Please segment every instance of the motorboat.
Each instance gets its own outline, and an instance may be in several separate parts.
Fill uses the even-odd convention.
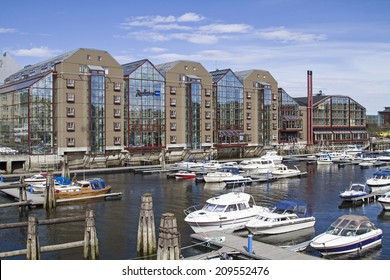
[[[195,172],[191,172],[183,170],[179,170],[179,171],[173,174],[176,179],[194,179],[196,178],[196,174]]]
[[[80,199],[85,198],[86,200],[93,199],[98,196],[106,194],[111,192],[111,186],[105,184],[104,180],[100,178],[89,178],[82,180],[73,182],[70,186],[55,187],[55,199]]]
[[[175,164],[176,169],[181,170],[190,171],[198,171],[202,170],[203,167],[204,169],[204,164],[199,162],[193,161],[182,161]]]
[[[282,178],[293,177],[298,176],[302,173],[301,172],[296,165],[294,169],[291,169],[286,166],[286,165],[282,164],[278,164],[274,167],[276,168],[271,172],[271,174],[273,177]]]
[[[45,173],[38,173],[40,174],[35,174],[29,177],[23,179],[24,183],[29,184],[33,183],[37,183],[46,182],[47,178],[47,174]]]
[[[365,168],[372,167],[378,164],[378,159],[376,158],[362,158],[360,163],[358,164],[361,168]]]
[[[333,164],[333,161],[329,154],[325,153],[327,154],[323,153],[325,154],[320,154],[317,159],[316,161],[318,165],[326,165]]]
[[[276,151],[272,150],[273,151],[267,151],[265,155],[261,156],[260,159],[271,160],[275,163],[273,164],[278,164],[282,163],[283,157],[279,155],[278,155]]]
[[[238,163],[235,161],[228,161],[230,162],[225,162],[221,163],[221,168],[228,167],[237,167],[238,169]]]
[[[312,227],[315,225],[315,218],[308,213],[307,208],[307,204],[303,202],[294,200],[285,200],[275,203],[272,211],[266,212],[266,211],[261,213],[246,224],[246,228],[254,235],[265,235],[278,234],[290,232]]]
[[[370,187],[365,184],[361,183],[351,183],[347,189],[339,194],[339,197],[342,199],[347,200],[351,200],[351,199],[360,197],[365,196],[371,193],[371,191]]]
[[[30,193],[43,193],[46,188],[47,184],[47,181],[45,181],[41,182],[33,183],[29,184],[29,189]],[[54,182],[54,188],[58,188],[67,187],[71,185],[71,181],[69,178],[65,177],[54,177],[53,184]]]
[[[254,158],[256,159],[244,160],[240,163],[238,167],[245,172],[249,173],[250,174],[266,174],[271,172],[275,169],[275,165],[273,161],[269,159],[264,159]]]
[[[354,215],[343,215],[333,222],[325,232],[313,238],[310,244],[311,247],[319,252],[324,256],[331,255],[359,252],[365,249],[381,245],[383,236],[382,230],[376,227],[366,216]]]
[[[363,148],[361,146],[357,145],[350,144],[352,145],[347,145],[343,151],[346,155],[347,154],[354,156],[358,156],[356,155],[363,153]]]
[[[388,211],[390,210],[390,191],[389,191],[387,192],[383,195],[384,196],[379,197],[377,201],[382,205],[383,209],[383,210]]]
[[[380,191],[390,189],[390,169],[388,168],[384,168],[374,172],[373,177],[366,180],[366,184],[371,188],[372,192]]]
[[[206,162],[203,164],[203,170],[201,171],[209,172],[216,171],[222,167],[222,165],[219,161],[215,160],[211,160]]]
[[[227,232],[231,232],[245,228],[245,224],[251,219],[255,217],[264,211],[269,211],[268,208],[256,205],[253,196],[241,191],[239,192],[234,191],[208,199],[203,207],[199,209],[199,206],[191,206],[183,211],[186,215],[185,220],[195,233],[212,231],[217,230]]]
[[[210,172],[203,176],[205,182],[208,183],[224,182],[229,181],[236,180],[240,180],[244,178],[244,176],[240,175],[239,170],[237,167],[224,167],[226,168],[222,168],[218,171],[212,172]]]

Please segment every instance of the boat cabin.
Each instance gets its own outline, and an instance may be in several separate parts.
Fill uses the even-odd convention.
[[[343,215],[333,222],[326,232],[328,234],[339,236],[356,236],[364,234],[377,229],[374,224],[370,222],[368,218],[364,216],[350,215]]]

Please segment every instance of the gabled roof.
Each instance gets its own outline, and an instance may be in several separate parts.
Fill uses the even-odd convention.
[[[217,70],[209,72],[212,76],[213,82],[216,83],[220,80],[230,71],[232,70],[230,69],[225,69],[221,70],[217,69]]]
[[[308,106],[308,102],[307,97],[293,97],[294,100],[301,106]],[[320,95],[316,95],[314,96],[313,97],[313,105],[318,103],[330,97],[332,96],[327,96],[323,95],[319,96]]]
[[[142,59],[144,60],[141,60],[125,64],[121,65],[121,66],[124,71],[124,76],[128,76],[130,74],[143,64],[149,60],[146,59]]]
[[[176,60],[178,61],[174,61],[161,64],[155,65],[155,68],[164,76],[166,76],[167,72],[168,72],[174,67],[178,64],[184,62],[198,63],[199,62],[192,61],[180,60]]]

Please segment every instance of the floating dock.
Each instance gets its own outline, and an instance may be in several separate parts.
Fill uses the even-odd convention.
[[[248,252],[248,239],[239,236],[234,234],[225,233],[220,231],[213,231],[209,232],[192,234],[191,237],[197,242],[218,247],[220,252],[230,252],[232,251],[237,252],[251,259],[264,260],[322,260],[321,258],[293,251],[287,249],[253,240],[252,241],[252,252]],[[199,259],[201,256],[194,256],[187,259]]]

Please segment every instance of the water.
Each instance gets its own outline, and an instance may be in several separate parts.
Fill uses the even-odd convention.
[[[57,207],[55,210],[47,211],[41,208],[34,208],[29,212],[36,215],[38,219],[83,215],[88,207],[95,209],[97,233],[99,239],[100,259],[107,260],[124,260],[137,258],[136,247],[139,212],[141,201],[141,196],[146,193],[152,194],[156,228],[158,230],[161,215],[168,212],[175,214],[181,236],[182,247],[189,247],[192,243],[190,236],[193,232],[189,226],[184,222],[184,209],[194,205],[203,205],[208,198],[230,191],[217,184],[198,183],[193,180],[185,180],[167,179],[165,174],[147,175],[129,173],[97,174],[113,187],[113,192],[122,192],[122,199]],[[384,235],[382,246],[359,258],[385,260],[390,260],[390,213],[384,213],[381,206],[377,201],[357,207],[344,207],[340,208],[341,200],[338,196],[339,192],[344,190],[352,182],[363,182],[375,172],[374,168],[362,169],[358,166],[347,166],[340,168],[336,165],[320,166],[297,163],[300,170],[308,172],[307,177],[284,179],[269,183],[254,184],[245,188],[245,191],[253,195],[258,205],[270,206],[277,201],[285,199],[297,199],[307,202],[310,210],[316,218],[315,230],[303,233],[290,242],[301,242],[303,237],[308,238],[321,233],[337,218],[344,214],[355,214],[368,216],[382,231]],[[40,246],[83,240],[84,222],[39,227]],[[26,248],[26,228],[0,230],[0,252]],[[81,248],[41,254],[41,258],[58,260],[65,259],[82,259],[83,253]],[[7,223],[25,221],[27,217],[19,217],[17,208],[4,208],[0,210],[1,223]],[[4,195],[0,195],[0,203],[10,202],[9,198]],[[193,253],[194,249],[181,251],[185,255]],[[276,240],[264,240],[274,244]],[[26,259],[22,256],[11,259]],[[315,255],[315,252],[307,252]]]

